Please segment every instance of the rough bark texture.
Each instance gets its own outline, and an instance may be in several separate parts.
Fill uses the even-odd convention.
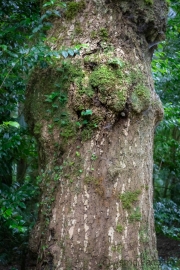
[[[139,0],[135,1],[123,1],[88,0],[73,2],[67,1],[67,9],[63,11],[63,18],[55,21],[49,37],[54,37],[51,49],[69,48],[77,44],[88,44],[87,48],[81,50],[81,54],[66,60],[59,60],[50,67],[44,68],[38,68],[33,72],[27,89],[26,118],[33,133],[36,137],[39,145],[39,161],[42,181],[41,183],[42,195],[38,221],[35,227],[30,240],[30,247],[33,252],[38,254],[37,269],[93,269],[131,269],[123,260],[138,262],[140,266],[136,266],[132,269],[155,269],[155,265],[145,268],[144,264],[149,259],[156,258],[156,240],[154,230],[152,172],[153,163],[152,156],[154,127],[162,117],[163,113],[161,104],[154,90],[150,66],[152,51],[156,42],[162,38],[164,33],[167,9],[166,3],[160,0],[150,1]]]

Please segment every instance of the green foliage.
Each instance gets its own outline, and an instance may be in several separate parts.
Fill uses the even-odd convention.
[[[170,270],[179,270],[180,265],[180,261],[179,258],[170,257],[172,258],[168,258],[168,260],[163,260],[165,259],[160,258],[160,262],[161,268],[163,270],[167,270],[165,269]]]
[[[180,168],[180,119],[179,87],[180,81],[180,46],[179,42],[180,22],[180,5],[179,1],[173,0],[171,3],[171,7],[169,11],[168,26],[166,36],[166,40],[159,45],[157,51],[155,52],[152,64],[152,68],[155,81],[155,87],[164,104],[165,115],[164,119],[157,128],[156,131],[154,153],[154,183],[155,205],[155,224],[157,232],[171,238],[179,239],[179,232],[180,222],[179,218],[180,196],[180,180],[179,182]]]
[[[23,160],[25,164],[36,160],[37,156],[36,148],[34,140],[33,140],[25,129],[18,129],[14,126],[14,122],[13,121],[13,126],[9,125],[3,126],[1,124],[0,131],[0,168],[1,166],[0,175],[0,183],[5,183],[3,184],[10,185],[12,182],[14,178],[14,181],[17,177],[18,182],[22,180],[20,176],[21,175],[17,173],[15,177],[15,174],[16,170],[19,171],[20,163]],[[26,168],[26,164],[25,166],[24,170]]]
[[[166,0],[167,5],[170,6],[171,2],[171,0]]]
[[[29,231],[34,223],[35,221],[37,209],[36,197],[38,194],[38,190],[36,181],[37,159],[37,154],[35,142],[28,134],[27,130],[22,129],[17,129],[15,124],[10,122],[9,125],[1,125],[0,132],[0,192],[0,246],[4,248],[1,249],[0,262],[5,264],[9,261],[15,261],[15,257],[19,256],[27,252],[27,245]]]
[[[9,187],[5,185],[1,185],[1,188],[0,192],[1,196],[0,203],[0,210],[1,224],[3,221],[3,226],[7,227],[8,229],[12,229],[13,233],[21,233],[27,232],[28,228],[27,226],[29,222],[29,218],[28,213],[23,212],[24,209],[27,209],[27,200],[34,198],[36,194],[37,196],[38,188],[34,184],[30,183],[30,179],[28,179],[21,185],[17,182],[16,182]]]
[[[19,128],[20,126],[18,122],[14,121],[9,121],[7,122],[2,122],[4,123],[0,125],[0,131],[4,129],[8,126]]]
[[[50,0],[49,2],[45,2],[45,4],[43,4],[43,8],[48,7],[49,8],[50,7],[54,7],[52,8],[58,7],[65,8],[66,6],[67,5],[63,2],[61,2],[57,0]]]
[[[62,2],[53,0],[44,3],[43,8],[43,12],[40,8],[39,1],[33,0],[26,0],[22,1],[14,0],[1,1],[0,8],[1,21],[0,24],[0,38],[1,42],[0,49],[0,67],[1,71],[0,76],[0,169],[0,189],[1,197],[0,204],[1,208],[0,231],[0,245],[4,247],[0,259],[4,264],[8,259],[13,260],[13,254],[27,250],[27,239],[29,231],[35,220],[36,205],[37,187],[36,179],[37,173],[37,153],[35,140],[30,136],[24,119],[23,112],[24,93],[29,76],[36,65],[38,65],[42,68],[46,68],[58,58],[62,58],[71,57],[78,53],[80,46],[54,51],[47,45],[46,32],[53,25],[49,22],[49,18],[62,16],[57,8],[65,9],[66,5]],[[57,91],[46,97],[46,102],[51,103],[54,110],[57,107],[56,98],[61,106],[66,102],[66,96],[62,94],[57,95]],[[35,127],[38,134],[41,127]]]
[[[22,128],[26,128],[26,124],[22,113],[23,109],[24,95],[26,84],[33,67],[39,64],[41,68],[45,68],[57,58],[71,56],[78,52],[79,45],[72,49],[57,51],[53,51],[45,44],[46,38],[45,32],[52,26],[48,21],[48,18],[53,15],[59,16],[56,10],[46,10],[42,16],[40,14],[40,9],[38,1],[34,0],[16,1],[8,1],[2,1],[1,6],[0,13],[2,20],[0,24],[1,31],[0,36],[1,41],[0,64],[1,71],[0,78],[0,127],[1,131],[0,136],[0,163],[2,167],[0,180],[9,185],[12,183],[12,168],[13,162],[16,162],[22,158],[21,152],[25,142],[27,143],[28,135],[24,141],[24,135],[21,139],[21,129],[17,130],[7,129],[6,126],[17,127],[19,123]],[[64,96],[60,96],[60,104],[64,103]],[[50,1],[52,5],[56,1]],[[52,95],[49,99],[55,99]],[[57,104],[53,104],[54,109]]]
[[[175,239],[180,240],[180,226],[179,228],[180,220],[180,210],[178,205],[172,201],[168,199],[162,199],[161,201],[157,202],[154,204],[155,216],[155,221],[156,231],[158,234],[162,234],[168,237]]]
[[[97,155],[93,153],[91,156],[91,160],[94,161],[99,157],[95,156]]]
[[[179,42],[180,24],[180,15],[179,11],[180,9],[180,5],[179,1],[175,0],[171,2],[171,7],[169,12],[168,25],[166,36],[166,40],[162,42],[158,45],[158,50],[155,52],[152,64],[152,68],[155,81],[155,88],[160,96],[164,103],[170,103],[177,104],[179,101],[179,89],[178,87],[180,79],[180,46]]]
[[[21,186],[18,182],[15,182],[9,187],[3,184],[0,187],[0,242],[1,250],[0,259],[0,263],[5,264],[11,261],[11,259],[14,263],[19,256],[23,257],[27,251],[28,247],[28,238],[29,232],[36,220],[38,205],[35,199],[39,192],[37,185],[34,180],[32,184],[31,178],[27,178]]]
[[[169,104],[165,104],[165,118],[158,127],[156,131],[155,143],[154,158],[155,162],[154,169],[155,192],[156,200],[163,198],[168,198],[179,204],[180,204],[180,197],[179,199],[180,191],[179,192],[180,185],[179,181],[180,167],[180,144],[179,146],[180,138],[180,119],[179,121],[180,113],[180,105],[178,104],[175,105],[167,103]]]
[[[81,114],[83,116],[87,116],[92,115],[92,110],[88,109],[89,110],[82,111]]]
[[[1,107],[0,112],[2,115],[6,115],[16,109],[18,102],[23,102],[24,98],[24,91],[28,77],[33,67],[38,63],[39,63],[42,68],[48,67],[48,63],[52,63],[53,60],[61,57],[74,56],[77,52],[78,54],[79,46],[78,46],[64,50],[54,51],[49,48],[45,43],[46,39],[46,31],[53,25],[47,21],[50,16],[60,16],[60,12],[55,9],[47,10],[41,17],[40,13],[40,9],[38,1],[32,0],[26,0],[22,2],[18,1],[6,1],[2,2],[2,8],[0,13],[2,20],[0,24],[1,32],[0,36],[1,40],[1,51],[0,55],[1,57],[0,64],[1,72],[0,77],[1,99],[0,103]],[[6,111],[4,111],[4,105],[6,102]],[[57,4],[62,6],[62,2]],[[56,1],[52,1],[49,3],[53,3]],[[48,5],[48,2],[43,5]]]

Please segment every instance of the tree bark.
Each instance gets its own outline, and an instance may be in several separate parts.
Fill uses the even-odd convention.
[[[67,9],[63,11],[62,18],[54,21],[54,27],[49,33],[49,43],[53,49],[70,48],[77,44],[87,44],[88,48],[82,48],[80,54],[65,60],[59,60],[45,68],[39,67],[32,74],[27,88],[26,111],[26,120],[32,132],[36,136],[39,147],[39,167],[42,180],[41,184],[42,195],[38,221],[32,233],[30,241],[30,247],[32,251],[38,254],[37,269],[131,269],[130,262],[135,264],[133,269],[143,269],[148,260],[157,260],[156,247],[156,240],[154,228],[152,172],[153,162],[152,157],[154,126],[161,120],[163,113],[161,103],[154,90],[150,64],[154,47],[164,34],[167,10],[166,2],[161,0],[149,1],[140,0],[134,1],[124,1],[86,0],[88,1],[67,2]],[[152,268],[149,264],[148,269],[157,269],[151,262]]]

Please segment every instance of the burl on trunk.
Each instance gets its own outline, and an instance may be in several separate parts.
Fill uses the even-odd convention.
[[[59,270],[74,269],[94,270],[99,269],[143,269],[148,260],[156,260],[156,241],[154,228],[152,172],[153,164],[152,156],[154,127],[162,117],[163,113],[161,104],[154,90],[150,64],[153,50],[156,43],[163,38],[164,34],[167,10],[167,4],[162,0],[113,1],[104,0],[66,1],[66,8],[61,11],[62,17],[54,21],[54,25],[48,35],[51,49],[73,48],[76,44],[86,44],[87,48],[82,48],[79,55],[73,56],[66,59],[58,59],[45,67],[39,65],[32,74],[27,88],[26,107],[26,118],[32,132],[37,139],[39,147],[39,166],[42,194],[38,220],[30,238],[30,247],[33,252],[38,254],[37,269],[55,269]],[[150,266],[146,269],[155,269],[155,265]]]

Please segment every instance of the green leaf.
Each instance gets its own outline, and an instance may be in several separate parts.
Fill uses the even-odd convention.
[[[53,119],[54,122],[58,122],[60,119],[56,117],[56,118]]]
[[[63,117],[67,116],[67,113],[66,112],[62,112],[61,115]]]
[[[0,47],[4,50],[2,51],[7,51],[8,47],[5,45],[0,45]]]
[[[44,7],[51,6],[56,2],[52,0],[50,2],[46,2],[43,6]]]
[[[79,157],[80,157],[80,154],[77,150],[76,152],[76,156]]]
[[[74,54],[74,50],[70,49],[68,49],[68,54],[72,56],[74,56],[75,52]]]
[[[92,115],[92,110],[88,109],[86,110],[81,112],[82,117],[83,116]]]
[[[13,127],[20,128],[20,126],[18,122],[13,121],[9,121],[7,122],[3,122],[3,124],[7,125],[8,127],[8,125]]]
[[[56,104],[52,104],[53,109],[54,108],[58,108],[58,105]]]
[[[61,53],[64,58],[67,58],[68,56],[68,52],[66,51],[62,51]]]
[[[79,122],[76,122],[76,125],[78,128],[82,126],[83,125]]]
[[[87,120],[83,120],[82,123],[83,125],[87,125],[88,123],[88,121]]]
[[[10,208],[6,210],[4,214],[4,217],[10,217],[12,215],[13,209]]]

